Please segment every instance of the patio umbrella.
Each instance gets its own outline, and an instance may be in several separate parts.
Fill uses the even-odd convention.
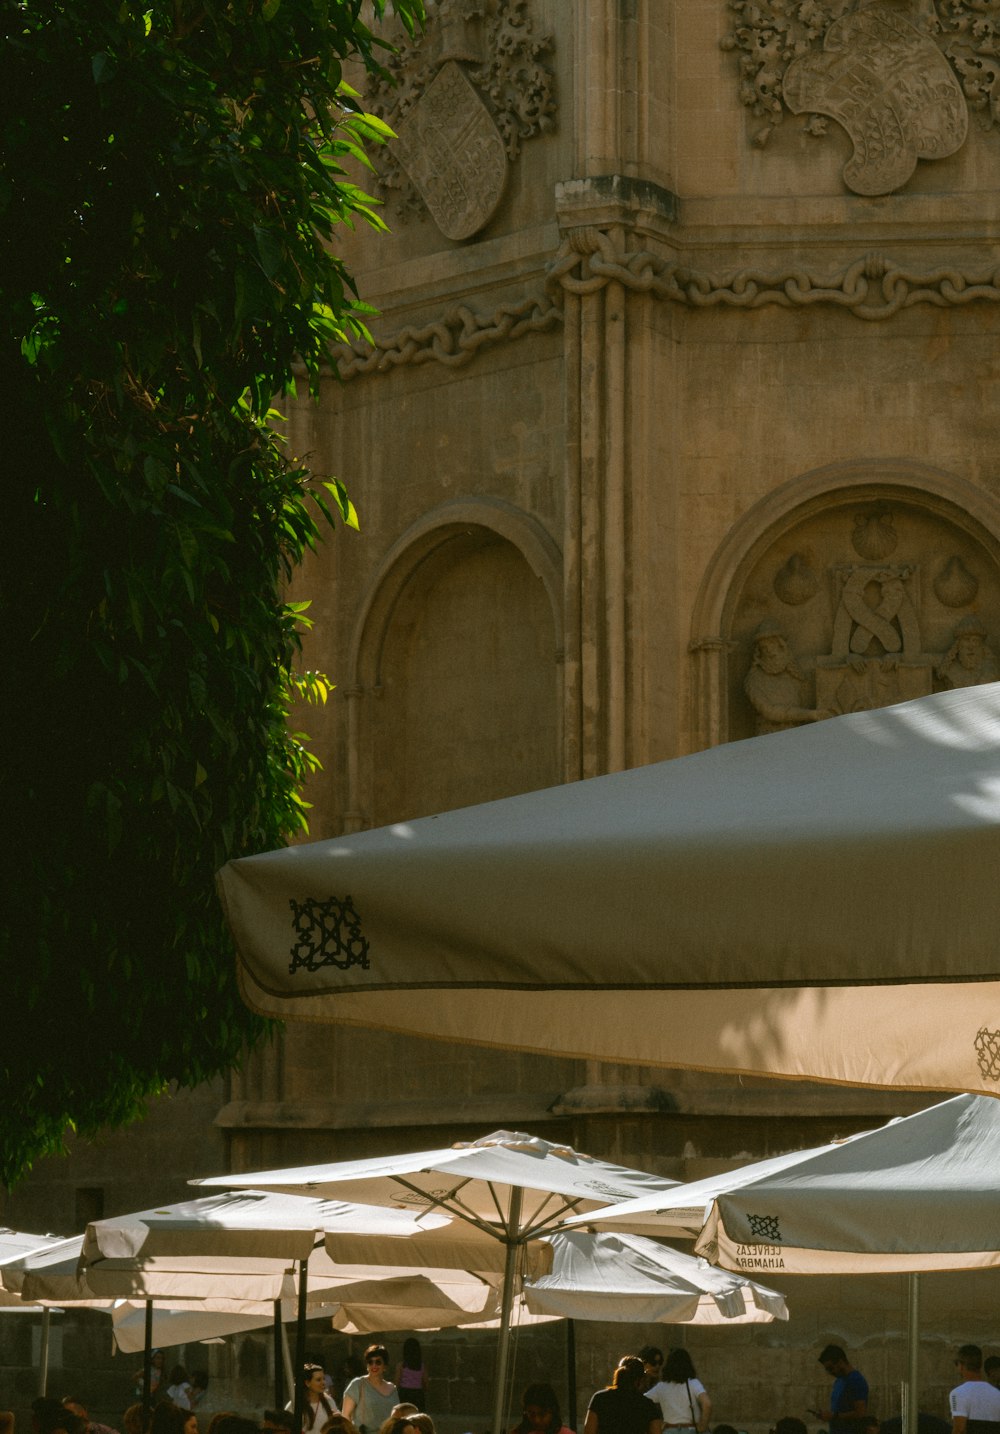
[[[502,1430],[509,1355],[511,1310],[527,1254],[541,1242],[541,1237],[556,1232],[570,1214],[605,1205],[609,1201],[665,1189],[675,1182],[621,1167],[523,1133],[499,1131],[475,1141],[441,1149],[385,1157],[209,1178],[191,1182],[196,1185],[248,1186],[279,1191],[309,1190],[313,1194],[366,1200],[444,1214],[461,1223],[474,1248],[504,1252],[503,1300],[500,1316],[493,1429]],[[386,1262],[413,1263],[408,1252],[428,1237],[421,1234],[398,1243],[389,1237],[372,1242],[364,1257]],[[342,1247],[339,1235],[327,1235],[327,1250],[335,1254]],[[358,1240],[348,1237],[353,1258],[360,1258]],[[390,1245],[405,1244],[400,1253],[390,1253]]]
[[[589,1235],[576,1230],[551,1237],[554,1254],[552,1273],[524,1283],[523,1300],[529,1312],[552,1314],[566,1318],[599,1321],[733,1324],[762,1323],[789,1318],[784,1296],[748,1279],[715,1268],[706,1262],[641,1237],[615,1234]]]
[[[49,1234],[39,1235],[3,1228],[0,1231],[0,1268],[20,1260],[29,1255],[63,1246],[65,1238]],[[48,1355],[51,1312],[49,1307],[25,1302],[16,1294],[0,1286],[0,1309],[5,1313],[18,1311],[39,1312],[41,1317],[38,1394],[44,1395],[47,1387]]]
[[[966,1094],[833,1144],[777,1157],[676,1188],[662,1198],[639,1198],[584,1217],[588,1226],[669,1235],[700,1218],[702,1229],[694,1248],[715,1262],[743,1273],[824,1274],[909,1273],[909,1415],[912,1430],[916,1428],[916,1348],[920,1272],[1000,1268],[1000,1101]]]
[[[231,862],[219,874],[219,890],[236,943],[244,997],[259,1011],[553,1054],[661,1066],[822,1079],[860,1085],[998,1093],[1000,1026],[995,934],[1000,924],[1000,685],[990,684],[837,718],[629,771]]]

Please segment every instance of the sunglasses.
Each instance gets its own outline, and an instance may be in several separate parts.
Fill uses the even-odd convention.
[[[384,1365],[385,1362],[383,1358],[379,1356],[368,1357],[366,1361],[367,1365],[376,1365],[374,1364]]]

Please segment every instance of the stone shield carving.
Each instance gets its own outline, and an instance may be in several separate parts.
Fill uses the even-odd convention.
[[[859,195],[881,195],[899,188],[909,180],[919,159],[940,159],[957,151],[966,139],[968,116],[963,93],[945,57],[934,43],[889,6],[877,3],[863,11],[848,15],[829,26],[821,51],[804,55],[790,64],[783,79],[784,100],[793,113],[814,112],[829,115],[847,130],[855,150],[843,173],[846,186]]]
[[[935,161],[957,152],[965,140],[971,114],[985,131],[1000,129],[1000,9],[995,0],[718,0],[733,16],[721,46],[736,56],[740,99],[757,121],[751,137],[755,145],[764,147],[790,112],[800,114],[803,132],[821,142],[834,122],[844,127],[853,141],[854,153],[844,172],[845,185],[863,195],[885,194],[905,185],[917,163]]]
[[[378,175],[380,194],[398,221],[431,215],[448,239],[469,239],[489,222],[502,196],[507,168],[518,160],[523,143],[554,128],[556,111],[555,76],[543,61],[554,45],[551,35],[536,33],[525,0],[428,0],[426,25],[416,36],[402,40],[367,94],[368,107],[387,122],[398,136],[379,156]]]
[[[471,237],[489,221],[503,196],[507,166],[506,151],[495,122],[458,63],[452,60],[445,63],[398,127],[395,151],[441,231],[453,241]]]

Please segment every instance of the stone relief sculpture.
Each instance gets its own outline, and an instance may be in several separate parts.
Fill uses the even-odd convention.
[[[550,35],[535,36],[525,0],[437,0],[429,5],[425,32],[402,45],[386,65],[390,78],[378,83],[368,97],[369,107],[397,131],[379,167],[380,187],[400,216],[429,213],[445,236],[456,241],[472,237],[489,222],[503,196],[509,164],[517,160],[522,142],[552,127],[555,113],[554,76],[540,58],[553,48]]]
[[[996,657],[987,643],[987,631],[980,619],[974,615],[968,615],[956,625],[953,643],[937,668],[936,674],[944,686],[952,689],[996,681],[1000,677]]]
[[[1000,122],[1000,8],[981,0],[729,0],[736,19],[722,44],[739,55],[740,99],[761,122],[753,139],[763,146],[787,112],[803,114],[806,133],[822,138],[832,119],[846,130],[855,149],[843,173],[845,185],[855,193],[870,195],[890,193],[906,184],[919,160],[936,160],[956,152],[965,141],[970,108],[987,130]]]
[[[748,634],[751,656],[742,684],[755,733],[773,732],[843,713],[873,709],[941,690],[1000,680],[1000,662],[990,643],[990,627],[980,612],[968,612],[956,622],[953,609],[985,598],[1000,621],[1000,572],[990,575],[987,590],[974,572],[971,552],[940,550],[948,535],[934,535],[933,519],[923,517],[919,524],[878,501],[857,510],[839,509],[836,517],[817,518],[793,540],[751,580],[747,612],[758,614]],[[787,616],[759,616],[761,606],[774,608],[777,600]],[[929,584],[922,575],[937,572]]]
[[[754,634],[753,661],[744,681],[744,689],[756,715],[756,731],[758,735],[776,732],[833,715],[831,711],[810,708],[805,701],[806,676],[792,656],[787,639],[780,625],[772,620],[764,620]]]

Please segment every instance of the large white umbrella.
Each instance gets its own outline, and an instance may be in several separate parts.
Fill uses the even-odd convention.
[[[699,1229],[695,1250],[730,1269],[749,1273],[812,1274],[889,1273],[1000,1267],[1000,1101],[964,1094],[875,1129],[821,1147],[785,1154],[671,1189],[661,1196],[642,1196],[568,1222],[603,1229],[663,1236]]]
[[[859,1085],[998,1093],[1000,1084],[1000,989],[996,953],[1000,901],[1000,684],[937,695],[732,744],[652,766],[231,862],[219,874],[219,890],[236,943],[244,997],[261,1011],[504,1047],[648,1065],[815,1078]]]
[[[584,1320],[647,1323],[651,1322],[728,1324],[763,1323],[789,1318],[784,1296],[752,1281],[716,1268],[705,1261],[636,1236],[611,1234],[591,1235],[576,1231],[551,1236],[554,1257],[552,1273],[525,1282],[522,1297],[528,1312]]]
[[[51,1250],[64,1248],[66,1243],[63,1237],[48,1234],[40,1235],[3,1228],[0,1231],[0,1272],[4,1266],[11,1266],[29,1256]],[[41,1326],[38,1387],[38,1395],[44,1395],[47,1387],[49,1336],[50,1328],[50,1307],[25,1301],[18,1294],[0,1285],[0,1311],[6,1314],[21,1311],[41,1313]]]
[[[639,1198],[584,1217],[587,1225],[665,1235],[702,1223],[695,1250],[732,1270],[766,1275],[910,1273],[908,1416],[916,1429],[916,1347],[920,1272],[1000,1268],[1000,1101],[967,1094],[830,1145],[776,1157],[673,1189],[663,1198]]]
[[[474,1248],[504,1252],[503,1300],[500,1317],[493,1429],[502,1429],[508,1361],[511,1311],[519,1280],[526,1272],[525,1257],[545,1236],[558,1230],[570,1214],[603,1206],[609,1201],[666,1189],[674,1182],[650,1174],[621,1167],[521,1132],[498,1131],[482,1139],[441,1149],[360,1160],[216,1177],[191,1182],[197,1185],[247,1186],[278,1191],[297,1191],[396,1205],[414,1211],[436,1211],[461,1223]],[[413,1263],[408,1252],[427,1238],[422,1234],[396,1242],[389,1237],[372,1242],[364,1257],[385,1262]],[[327,1235],[327,1249],[336,1254],[341,1245],[340,1236]],[[358,1259],[358,1245],[352,1236],[350,1247]],[[391,1253],[393,1245],[406,1247]]]

